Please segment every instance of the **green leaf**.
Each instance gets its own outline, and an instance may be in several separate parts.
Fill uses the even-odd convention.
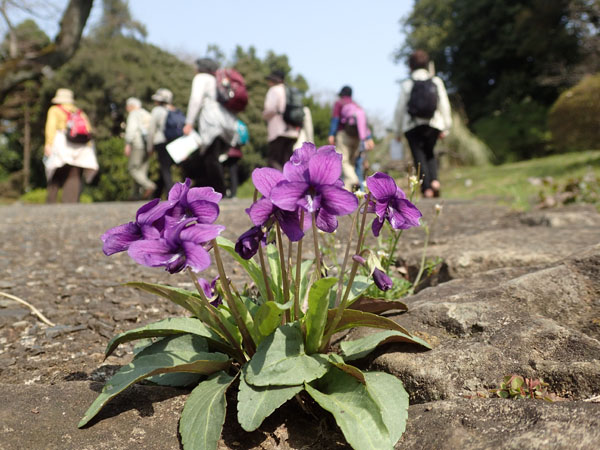
[[[125,285],[138,288],[147,292],[161,296],[184,308],[207,323],[214,325],[207,313],[202,306],[199,294],[188,291],[184,289],[160,284],[141,282],[130,282]]]
[[[255,332],[259,333],[261,337],[257,344],[265,337],[274,332],[281,323],[281,317],[284,311],[279,308],[279,304],[272,301],[267,301],[259,308],[254,318]]]
[[[407,330],[395,322],[384,317],[373,314],[351,309],[345,309],[342,314],[342,317],[333,333],[347,329],[357,327],[367,327],[380,328],[399,331],[409,336],[412,336]],[[337,309],[330,309],[328,312],[327,327],[330,327]]]
[[[147,347],[135,356],[132,362],[120,368],[118,372],[105,384],[101,393],[88,409],[78,426],[82,427],[92,419],[109,400],[137,381],[157,374],[175,372],[186,372],[207,375],[229,367],[230,361],[227,355],[219,353],[208,353],[200,350],[205,344],[202,338],[187,334],[181,336],[167,337]]]
[[[299,301],[301,305],[307,294],[308,288],[310,284],[311,276],[309,276],[309,271],[313,264],[313,260],[305,260],[301,263],[300,270],[300,280]],[[292,269],[292,292],[295,292],[295,287],[296,265],[294,265]]]
[[[339,282],[337,278],[330,277],[317,280],[310,288],[308,298],[308,309],[305,316],[306,336],[306,353],[311,354],[317,352],[320,347],[327,319],[327,314],[329,303],[329,295],[332,288]]]
[[[165,373],[145,378],[147,379],[145,380],[161,386],[180,387],[185,387],[195,385],[202,379],[203,375],[200,375],[192,373],[185,373],[182,372],[178,373]]]
[[[274,412],[278,408],[295,395],[303,390],[303,385],[293,386],[268,386],[264,387],[252,386],[245,381],[245,374],[246,370],[243,370],[240,378],[240,382],[238,396],[238,421],[244,430],[250,432],[255,430],[262,424],[263,420]]]
[[[153,337],[161,337],[188,333],[203,337],[215,342],[220,345],[228,345],[223,339],[210,328],[197,318],[182,317],[180,318],[169,318],[118,334],[110,340],[105,351],[105,358],[109,356],[120,344],[134,340]],[[208,351],[207,347],[204,351]]]
[[[279,253],[275,244],[270,244],[266,246],[266,252],[267,260],[269,265],[270,273],[270,285],[272,290],[275,295],[275,298],[278,303],[283,303],[284,299],[282,288],[283,286],[281,275],[281,267]]]
[[[293,322],[280,327],[272,334],[264,339],[258,347],[256,353],[249,362],[245,381],[254,386],[268,386],[280,385],[289,386],[301,384],[319,378],[325,374],[330,366],[330,364],[325,356],[318,354],[308,356],[305,352],[302,333],[298,322]]]
[[[348,307],[352,309],[375,314],[380,314],[387,311],[394,310],[407,311],[408,307],[403,302],[397,301],[392,301],[381,298],[366,297],[362,295]]]
[[[354,301],[360,297],[362,293],[368,289],[373,283],[368,277],[361,275],[356,275],[353,281],[350,292],[348,298],[348,304],[352,304]],[[329,307],[334,308],[336,307],[335,303],[337,291],[336,290],[332,290],[329,297]],[[347,285],[347,281],[345,279],[342,292],[345,292]]]
[[[409,397],[405,389],[401,380],[390,374],[381,372],[364,372],[367,389],[372,399],[378,404],[382,418],[390,435],[390,441],[393,447],[397,442],[405,431],[408,415]]]
[[[429,350],[431,349],[430,345],[425,341],[415,336],[410,336],[395,330],[389,330],[380,332],[373,333],[355,340],[341,342],[340,346],[344,355],[344,359],[348,361],[353,360],[360,359],[366,356],[370,353],[377,347],[384,344],[395,342],[402,342],[416,344]]]
[[[235,251],[235,244],[229,240],[220,236],[216,238],[218,246],[230,254],[244,269],[246,271],[257,287],[263,300],[269,299],[263,276],[262,271],[258,264],[253,259],[245,260]]]
[[[217,449],[226,414],[226,398],[225,393],[235,378],[228,375],[224,372],[218,372],[197,386],[191,393],[187,400],[181,415],[179,429],[183,445],[186,450],[200,449],[207,450]]]
[[[356,450],[378,450],[393,449],[390,436],[382,417],[379,406],[369,393],[366,386],[353,377],[336,368],[332,368],[323,379],[319,380],[317,389],[305,383],[305,389],[318,404],[333,415],[349,444]]]

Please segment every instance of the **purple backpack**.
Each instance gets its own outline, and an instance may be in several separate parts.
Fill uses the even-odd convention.
[[[348,136],[355,137],[359,137],[358,123],[359,119],[362,119],[364,124],[366,121],[364,110],[360,106],[353,102],[345,104],[341,109],[340,114],[340,122],[345,132]]]

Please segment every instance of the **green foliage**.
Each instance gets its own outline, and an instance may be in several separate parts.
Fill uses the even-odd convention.
[[[504,377],[502,382],[499,388],[491,390],[491,392],[502,398],[509,399],[507,398],[520,399],[528,398],[535,399],[541,399],[552,402],[560,399],[555,394],[548,392],[548,383],[546,383],[541,379],[533,379],[527,378],[517,375],[510,375]]]
[[[598,120],[600,116],[600,73],[585,78],[575,86],[561,94],[550,110],[548,118],[549,128],[552,135],[552,142],[558,151],[568,151],[585,150],[597,147],[600,140],[600,128]]]
[[[452,114],[453,120],[452,127],[447,137],[437,145],[447,148],[448,153],[448,157],[451,164],[455,166],[482,166],[489,165],[492,161],[494,156],[489,146],[478,137],[470,131],[465,122],[459,114],[455,112]]]
[[[46,203],[47,195],[47,190],[44,188],[38,188],[29,191],[19,197],[19,201],[23,203],[30,204],[42,204]],[[79,198],[80,203],[93,203],[92,197],[85,192],[81,194],[80,199]],[[60,202],[62,198],[62,190],[60,190],[57,199]]]
[[[576,203],[589,203],[600,207],[600,176],[599,176],[590,171],[579,177],[571,178],[563,183],[556,182],[553,178],[549,177],[542,179],[542,188],[539,192],[539,204],[544,207],[550,207]]]
[[[92,186],[86,187],[86,191],[91,195],[94,201],[103,201],[128,200],[131,196],[133,184],[132,180],[127,170],[128,159],[124,154],[124,141],[120,138],[114,137],[103,140],[99,140],[96,144],[96,151],[100,169],[95,182]]]
[[[545,155],[548,149],[549,135],[547,128],[547,107],[528,99],[522,102],[510,104],[505,110],[482,118],[473,123],[473,128],[478,136],[490,146],[494,153],[497,163],[511,162]]]

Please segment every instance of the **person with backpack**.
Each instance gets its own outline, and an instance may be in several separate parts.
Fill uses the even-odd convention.
[[[65,88],[59,88],[51,101],[53,105],[48,110],[45,127],[44,163],[47,180],[47,203],[56,203],[59,190],[63,188],[62,197],[62,203],[74,203],[79,201],[82,186],[81,181],[83,175],[86,182],[91,182],[99,168],[92,140],[92,128],[88,117],[83,111],[75,106],[73,91]]]
[[[338,95],[339,97],[333,107],[328,141],[330,145],[335,145],[338,152],[342,154],[342,171],[345,188],[351,190],[355,187],[362,191],[361,179],[358,175],[356,169],[356,161],[360,159],[360,170],[364,159],[359,158],[361,149],[368,151],[373,150],[374,144],[368,125],[365,112],[352,98],[352,88],[349,86],[343,86]]]
[[[131,97],[126,100],[126,110],[128,114],[126,123],[125,136],[125,145],[124,152],[128,159],[128,170],[136,185],[134,198],[139,200],[140,188],[142,191],[141,198],[145,200],[150,198],[156,189],[156,184],[148,178],[149,160],[149,156],[146,143],[148,131],[152,116],[146,109],[142,108],[142,102],[137,98]]]
[[[219,159],[231,147],[236,145],[235,139],[238,121],[236,114],[244,109],[248,100],[244,79],[238,72],[233,69],[220,68],[217,62],[210,58],[201,58],[196,61],[196,74],[193,79],[184,130],[184,134],[189,135],[197,123],[197,141],[199,149],[181,164],[185,175],[193,180],[195,186],[207,186],[211,187],[221,194],[226,194],[226,187],[223,166]]]
[[[292,155],[295,143],[303,124],[304,114],[301,95],[297,90],[287,87],[284,83],[285,73],[280,70],[274,70],[267,77],[269,88],[266,95],[262,114],[267,123],[267,166],[283,171],[283,165],[289,160]]]
[[[172,105],[173,95],[169,89],[163,88],[159,88],[151,97],[155,104],[151,112],[151,119],[149,124],[146,142],[146,146],[148,154],[155,152],[159,163],[160,178],[154,195],[160,197],[163,190],[167,195],[174,183],[172,177],[171,168],[174,163],[171,157],[166,149],[166,145],[183,133],[183,126],[181,119],[177,120],[177,116],[180,118],[183,113],[177,113],[178,110]],[[167,130],[167,125],[168,121],[170,125],[169,130]],[[168,120],[170,115],[172,120]]]
[[[446,136],[452,124],[451,111],[449,100],[443,81],[438,77],[431,74],[429,70],[429,56],[424,50],[416,50],[410,56],[408,61],[411,72],[410,78],[401,83],[400,95],[396,107],[395,113],[396,139],[400,140],[403,133],[406,137],[413,157],[415,168],[419,173],[422,181],[421,190],[424,197],[439,197],[441,185],[438,178],[437,163],[434,152],[434,148],[438,138]]]

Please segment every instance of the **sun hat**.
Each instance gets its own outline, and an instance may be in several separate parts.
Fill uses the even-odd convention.
[[[152,100],[162,103],[172,104],[171,103],[173,98],[173,94],[172,93],[169,89],[164,88],[160,88],[156,91],[157,92],[151,96]]]
[[[74,103],[74,98],[73,91],[69,89],[63,88],[58,88],[55,95],[51,102],[54,104],[70,104]]]

